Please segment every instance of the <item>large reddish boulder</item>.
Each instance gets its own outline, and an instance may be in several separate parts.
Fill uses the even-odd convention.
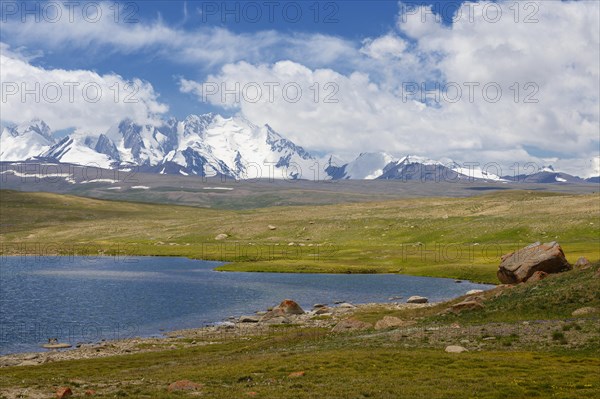
[[[281,312],[286,315],[297,315],[306,313],[303,310],[295,301],[288,299],[283,300],[278,306],[273,309],[273,311],[277,311]]]
[[[500,281],[505,284],[514,284],[527,281],[535,273],[539,271],[547,273],[558,273],[573,269],[567,261],[560,245],[555,242],[544,244],[538,242],[506,255],[502,256],[500,265],[497,274]]]
[[[289,299],[285,299],[277,306],[262,316],[261,321],[266,321],[278,317],[293,315],[301,315],[306,313],[295,301]]]

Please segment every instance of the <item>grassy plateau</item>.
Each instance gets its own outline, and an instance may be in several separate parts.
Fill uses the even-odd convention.
[[[511,191],[466,198],[423,198],[391,201],[313,206],[273,207],[248,210],[226,210],[99,200],[54,194],[2,191],[0,197],[2,254],[100,254],[177,256],[230,262],[218,269],[232,271],[347,273],[402,273],[416,275],[467,279],[479,282],[497,283],[496,271],[500,256],[536,241],[558,241],[572,263],[581,255],[597,261],[600,257],[600,202],[597,194],[582,195]],[[215,240],[218,234],[227,234],[227,239]]]
[[[558,241],[572,264],[582,255],[595,262],[591,267],[550,276],[539,282],[497,288],[480,295],[481,308],[458,313],[447,310],[465,297],[433,306],[360,308],[344,316],[372,324],[388,315],[405,321],[407,327],[334,333],[329,326],[275,325],[268,334],[198,338],[173,337],[149,351],[115,356],[47,362],[36,366],[0,367],[0,398],[51,398],[59,386],[70,386],[79,398],[85,390],[94,390],[93,398],[170,398],[199,397],[216,398],[595,398],[600,397],[600,326],[597,312],[573,317],[573,311],[583,307],[600,310],[600,203],[598,194],[559,194],[530,191],[507,191],[467,198],[434,197],[363,203],[228,210],[101,200],[46,193],[29,193],[0,190],[1,251],[3,255],[134,255],[179,256],[228,262],[218,269],[234,271],[354,273],[400,273],[497,283],[496,272],[501,255],[536,241]],[[198,391],[168,392],[169,383],[185,379],[204,385]],[[446,345],[463,345],[469,351],[461,353],[445,353]],[[227,238],[216,240],[218,234],[227,234]]]

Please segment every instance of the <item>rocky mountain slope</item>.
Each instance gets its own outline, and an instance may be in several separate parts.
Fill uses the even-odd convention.
[[[363,153],[350,162],[345,162],[334,155],[324,158],[317,157],[279,134],[268,125],[258,126],[241,117],[225,118],[216,114],[190,115],[183,120],[171,118],[156,125],[141,125],[129,120],[120,121],[107,131],[99,134],[78,131],[59,139],[42,119],[15,126],[5,126],[0,135],[0,161],[17,162],[31,160],[93,166],[107,169],[136,167],[140,172],[205,176],[224,176],[240,180],[271,179],[336,180],[340,179],[363,180],[458,181],[520,182],[535,183],[581,183],[587,180],[545,167],[531,173],[512,176],[498,176],[496,169],[474,164],[456,162],[450,159],[437,160],[411,155],[398,158],[383,152]],[[588,182],[597,182],[598,177],[591,177]]]

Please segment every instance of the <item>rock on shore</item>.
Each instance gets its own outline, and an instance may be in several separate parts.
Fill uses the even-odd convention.
[[[428,298],[420,296],[412,296],[408,298],[407,303],[412,303],[419,304],[428,303]]]
[[[263,315],[260,321],[267,321],[271,319],[278,318],[284,318],[288,316],[295,315],[302,315],[306,312],[294,301],[290,299],[285,299],[277,306]]]
[[[468,351],[467,349],[461,346],[454,345],[450,345],[445,348],[445,352],[450,353],[460,353]]]
[[[500,281],[505,284],[515,284],[524,282],[531,278],[535,272],[541,271],[549,274],[562,272],[573,269],[566,259],[563,250],[557,242],[542,244],[537,242],[526,247],[514,252],[502,256],[500,265],[497,274]]]

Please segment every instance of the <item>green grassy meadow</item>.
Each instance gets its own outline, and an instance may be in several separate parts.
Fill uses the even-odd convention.
[[[583,255],[594,261],[600,259],[600,202],[597,194],[556,194],[531,191],[509,191],[467,198],[426,198],[376,202],[313,206],[273,207],[248,210],[227,210],[100,200],[55,194],[2,191],[0,207],[2,254],[86,254],[177,256],[229,262],[218,270],[270,272],[366,273],[396,273],[465,279],[496,284],[496,271],[500,256],[536,241],[559,241],[571,263]],[[221,233],[229,235],[227,239],[218,241],[214,238]]]
[[[216,345],[195,350],[168,351],[149,354],[67,362],[30,368],[22,367],[0,371],[0,382],[6,386],[18,385],[46,389],[50,397],[53,391],[47,387],[66,385],[79,387],[75,391],[94,389],[98,398],[130,397],[135,398],[172,398],[197,397],[192,393],[167,393],[167,387],[170,382],[183,378],[203,382],[202,397],[230,399],[249,397],[276,398],[461,398],[595,398],[600,392],[597,377],[593,371],[600,367],[598,359],[586,353],[541,353],[505,351],[466,353],[459,356],[432,349],[405,349],[393,345],[387,346],[354,341],[345,343],[325,339],[316,343],[299,340],[276,347],[266,342],[249,342],[244,346],[237,344]],[[306,376],[299,378],[289,378],[288,374],[298,370],[306,371]]]
[[[50,362],[35,366],[0,367],[0,398],[51,398],[59,386],[70,386],[79,398],[90,388],[98,398],[178,398],[193,397],[222,398],[514,398],[599,398],[600,334],[597,316],[571,317],[572,311],[584,306],[600,308],[600,282],[597,262],[592,268],[553,275],[541,281],[485,292],[483,308],[455,314],[443,311],[455,301],[423,308],[391,310],[377,307],[356,312],[352,317],[372,324],[386,315],[413,322],[414,330],[365,331],[336,334],[325,328],[308,328],[297,324],[274,329],[268,334],[199,340],[192,346],[189,339],[171,339],[153,351],[98,358]],[[1,249],[3,255],[137,255],[176,256],[227,261],[219,270],[290,272],[362,273],[401,273],[498,283],[495,274],[501,255],[535,241],[559,241],[571,263],[583,255],[596,262],[600,257],[600,204],[597,193],[583,195],[509,191],[468,198],[426,198],[363,203],[228,210],[101,200],[55,194],[0,191]],[[204,385],[200,391],[168,392],[168,384],[184,378]],[[474,349],[458,354],[444,353],[445,345],[460,344],[467,335]],[[542,326],[539,334],[525,333],[531,324]],[[214,240],[221,233],[229,235],[226,240]],[[289,376],[298,370],[305,373],[300,377]]]

